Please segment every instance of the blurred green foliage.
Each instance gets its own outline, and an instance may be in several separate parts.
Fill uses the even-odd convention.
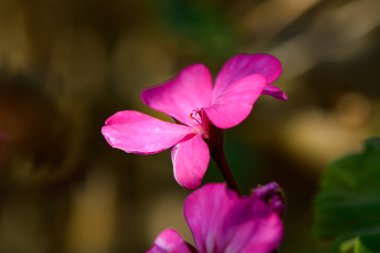
[[[182,1],[160,0],[158,1],[154,1],[154,11],[160,18],[167,28],[180,37],[184,37],[190,40],[195,46],[200,48],[200,51],[207,52],[207,58],[212,59],[221,60],[229,57],[234,50],[234,39],[231,24],[229,24],[223,14],[225,14],[222,9],[205,1]]]
[[[320,191],[316,198],[315,207],[315,218],[314,233],[317,238],[321,240],[327,240],[336,239],[332,246],[332,252],[347,252],[353,248],[355,253],[370,252],[379,252],[380,226],[380,187],[379,183],[380,173],[380,138],[375,138],[366,141],[365,149],[362,153],[358,154],[349,155],[331,164],[323,177]]]

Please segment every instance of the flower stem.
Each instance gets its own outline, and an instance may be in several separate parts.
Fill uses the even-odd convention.
[[[237,184],[233,176],[227,160],[225,154],[223,146],[224,140],[224,130],[216,127],[211,123],[209,121],[208,127],[209,131],[208,134],[208,138],[205,140],[208,144],[211,156],[216,163],[223,177],[227,183],[227,186],[238,194],[241,195]]]
[[[237,184],[232,174],[232,172],[228,164],[223,147],[220,147],[216,148],[211,148],[210,151],[212,157],[216,163],[223,177],[227,183],[228,187],[236,192],[240,195],[241,195]]]

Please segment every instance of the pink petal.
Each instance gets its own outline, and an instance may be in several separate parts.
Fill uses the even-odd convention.
[[[213,95],[213,101],[215,101],[231,84],[240,79],[247,76],[255,74],[259,74],[263,76],[266,80],[266,84],[269,85],[277,79],[281,75],[282,69],[280,61],[275,57],[271,55],[262,53],[256,54],[239,54],[233,57],[226,62],[217,76],[214,90]],[[272,93],[269,88],[268,90],[264,89],[265,93],[263,94],[268,94],[280,99],[283,99],[284,95],[280,96],[276,95],[278,92]]]
[[[195,243],[199,252],[210,252],[221,253],[225,252],[238,253],[269,253],[278,246],[282,238],[282,222],[278,215],[270,210],[268,206],[256,196],[246,197],[238,197],[236,193],[226,188],[225,184],[208,184],[189,195],[185,202],[184,209],[185,217],[193,235]]]
[[[225,231],[219,241],[219,247],[225,248],[227,252],[245,253],[249,253],[253,252],[258,253],[270,253],[279,246],[283,235],[283,228],[281,218],[263,201],[255,196],[241,198],[234,206],[230,208],[230,212],[226,215],[222,230]]]
[[[227,189],[224,184],[218,183],[208,184],[190,194],[185,200],[184,211],[185,218],[190,228],[197,248],[199,252],[221,252],[216,250],[218,240],[225,231],[222,231],[223,222],[230,209],[238,199],[238,195],[234,192]]]
[[[190,253],[192,252],[188,245],[182,238],[176,230],[169,228],[163,231],[159,234],[155,240],[154,245],[150,250],[145,253]]]
[[[285,208],[285,204],[283,191],[279,185],[275,182],[270,182],[272,183],[268,183],[265,185],[261,185],[254,189],[253,194],[263,201],[266,202],[269,207],[281,217],[283,216]]]
[[[157,153],[170,147],[176,144],[190,134],[191,134],[191,130],[189,127],[177,124],[162,121],[142,113],[135,111],[126,110],[118,112],[107,119],[102,129],[102,133],[110,145],[115,148],[121,149],[128,153],[147,154]]]
[[[172,157],[174,176],[177,182],[182,186],[189,189],[193,189],[197,187],[201,184],[202,180],[207,169],[210,158],[209,150],[207,145],[202,138],[199,134],[185,141],[182,141],[175,145],[172,151]]]
[[[212,79],[208,69],[203,64],[195,64],[189,66],[182,70],[178,76],[173,80],[164,83],[156,87],[150,88],[143,91],[142,96],[143,101],[149,106],[159,111],[163,112],[190,126],[196,123],[189,116],[194,110],[209,106],[210,105],[212,86]]]
[[[266,85],[263,90],[262,94],[269,95],[270,95],[277,99],[282,100],[288,100],[288,98],[285,92],[282,91],[282,90],[275,86],[271,85]]]
[[[211,122],[216,126],[223,129],[232,127],[240,124],[243,120],[249,116],[255,102],[260,95],[265,85],[265,79],[259,75],[251,75],[240,79],[228,86],[220,96],[216,98],[213,105],[204,109]]]

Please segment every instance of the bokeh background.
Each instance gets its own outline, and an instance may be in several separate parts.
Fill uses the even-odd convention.
[[[376,0],[234,0],[139,0],[0,0],[0,253],[100,253],[143,252],[151,246],[156,235],[166,227],[175,227],[190,241],[191,237],[182,215],[182,203],[188,192],[177,185],[173,178],[169,151],[150,156],[137,156],[110,148],[99,132],[104,120],[118,110],[134,109],[165,119],[169,119],[145,106],[140,99],[140,90],[174,77],[179,70],[192,63],[201,62],[209,66],[214,76],[227,59],[239,52],[267,52],[276,55],[283,63],[284,72],[276,84],[288,93],[289,101],[283,102],[264,96],[259,99],[250,117],[242,124],[226,132],[226,150],[234,173],[245,194],[254,186],[275,180],[282,185],[287,195],[286,231],[281,253],[326,252],[323,242],[316,242],[311,235],[313,199],[318,188],[318,181],[328,163],[346,153],[360,150],[363,139],[380,133],[380,14],[380,1]],[[211,164],[204,182],[222,180],[215,166]]]

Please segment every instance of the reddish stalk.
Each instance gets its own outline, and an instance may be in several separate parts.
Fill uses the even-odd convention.
[[[227,183],[228,187],[236,192],[240,195],[241,195],[237,184],[233,176],[227,160],[225,155],[223,147],[219,148],[210,148],[210,152],[212,157],[216,163],[223,177]]]
[[[233,190],[240,195],[241,195],[237,184],[234,178],[230,167],[226,158],[223,146],[224,138],[224,130],[216,127],[211,123],[209,121],[208,127],[209,131],[208,133],[208,137],[206,141],[209,147],[211,156],[214,160],[222,175],[226,182],[228,187]]]

